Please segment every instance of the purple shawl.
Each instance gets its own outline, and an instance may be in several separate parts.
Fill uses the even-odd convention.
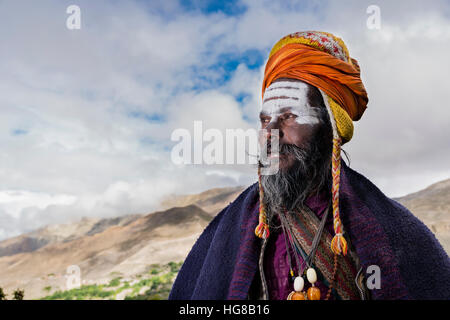
[[[381,271],[381,288],[370,290],[372,299],[450,299],[450,259],[431,231],[409,211],[397,202],[387,197],[373,184],[363,176],[350,168],[341,159],[340,211],[344,229],[349,235],[364,271],[371,265],[377,265]],[[204,300],[247,299],[250,286],[255,274],[258,270],[258,261],[262,240],[255,236],[254,231],[258,221],[258,186],[256,182],[242,193],[213,219],[196,242],[186,259],[174,283],[168,300]]]

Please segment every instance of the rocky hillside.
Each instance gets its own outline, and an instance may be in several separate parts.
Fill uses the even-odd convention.
[[[179,206],[184,206],[194,204],[200,207],[205,211],[214,216],[216,214],[222,209],[235,199],[241,192],[245,190],[245,187],[237,186],[239,187],[221,188],[216,188],[208,190],[199,194],[187,195],[170,196],[163,200],[161,204],[162,208],[169,208]]]
[[[49,296],[65,289],[67,279],[67,268],[72,265],[80,267],[82,283],[107,283],[119,275],[124,283],[132,282],[131,278],[141,274],[145,275],[150,265],[179,262],[183,260],[199,235],[215,215],[238,196],[243,187],[212,189],[199,194],[171,196],[162,202],[160,211],[144,215],[135,214],[114,218],[84,218],[74,223],[47,226],[38,230],[5,240],[0,242],[0,286],[11,292],[16,288],[25,288],[27,299],[40,297],[44,295]]]
[[[83,218],[77,222],[63,224],[49,225],[31,232],[7,239],[0,242],[0,257],[13,255],[19,253],[32,252],[49,244],[62,242],[66,242],[74,240],[84,236],[90,236],[102,232],[112,226],[125,226],[143,216],[139,214],[133,214],[119,217],[109,218]],[[160,210],[165,210],[176,207],[183,207],[191,205],[195,205],[207,213],[212,217],[237,197],[244,189],[243,187],[235,187],[233,188],[218,188],[208,190],[199,194],[189,195],[177,195],[168,197],[161,202]]]
[[[183,260],[196,239],[211,219],[211,215],[194,205],[184,206],[153,213],[136,218],[127,217],[126,220],[134,220],[124,224],[108,225],[109,221],[99,221],[93,224],[89,231],[70,240],[52,241],[33,251],[25,251],[0,257],[0,286],[9,291],[19,287],[25,289],[27,299],[41,297],[45,288],[50,286],[56,290],[65,288],[68,274],[66,269],[74,264],[80,268],[82,283],[98,283],[110,281],[113,275],[119,274],[125,277],[145,272],[148,266],[155,263],[164,263]],[[99,232],[89,232],[94,230]]]
[[[71,241],[86,235],[93,235],[101,232],[113,225],[125,225],[132,222],[141,216],[136,214],[120,217],[99,219],[101,218],[84,218],[77,222],[64,224],[49,225],[34,231],[1,241],[0,242],[0,257],[4,256],[8,256],[20,253],[28,252],[32,252],[44,246],[52,243],[65,242]]]

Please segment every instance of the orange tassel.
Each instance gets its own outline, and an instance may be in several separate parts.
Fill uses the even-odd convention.
[[[346,241],[342,234],[336,234],[333,238],[331,242],[331,249],[333,252],[334,253],[338,255],[342,253],[345,256],[347,253],[348,246]]]
[[[269,237],[270,231],[269,233],[269,228],[267,224],[263,222],[262,222],[256,227],[255,231],[255,235],[259,237],[259,238],[266,239]]]

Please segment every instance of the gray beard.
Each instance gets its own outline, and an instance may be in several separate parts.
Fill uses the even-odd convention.
[[[290,154],[295,157],[295,162],[289,169],[283,170],[279,170],[277,174],[271,175],[261,175],[261,182],[264,192],[264,202],[269,220],[270,222],[273,215],[284,210],[290,212],[301,209],[304,205],[305,200],[311,195],[319,192],[325,187],[331,191],[331,153],[323,154],[324,151],[319,148],[320,143],[310,143],[308,149],[300,148],[294,145],[282,145],[280,148],[280,154]]]

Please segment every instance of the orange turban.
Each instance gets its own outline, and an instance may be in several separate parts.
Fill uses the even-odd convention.
[[[273,80],[284,77],[298,79],[310,84],[322,90],[338,104],[348,115],[354,121],[359,120],[366,108],[368,101],[367,93],[361,80],[359,66],[356,60],[347,56],[348,52],[342,40],[328,33],[316,32],[303,32],[290,35],[283,38],[275,45],[270,54],[269,59],[266,65],[262,90],[262,95]],[[338,53],[342,54],[341,58]]]

